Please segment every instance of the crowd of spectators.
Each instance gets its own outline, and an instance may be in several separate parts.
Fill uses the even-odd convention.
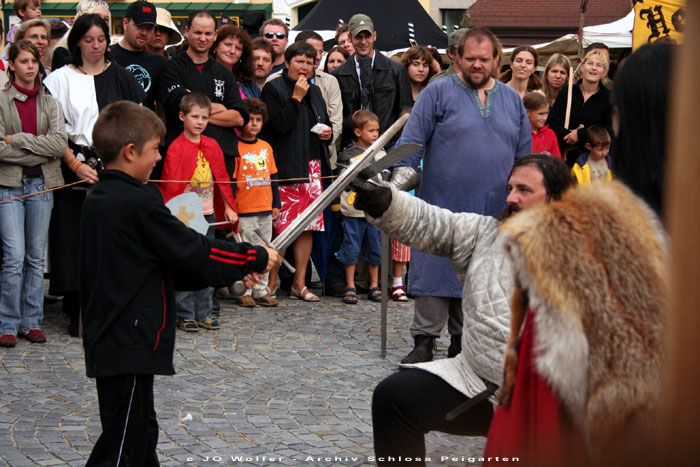
[[[220,329],[217,299],[234,299],[241,307],[278,306],[277,293],[287,287],[290,298],[311,302],[324,300],[312,287],[312,261],[323,263],[325,291],[355,305],[363,288],[369,300],[382,301],[378,282],[379,232],[367,219],[418,212],[459,228],[488,234],[485,251],[477,251],[484,238],[463,237],[464,251],[423,233],[408,235],[385,218],[376,223],[393,234],[390,299],[403,302],[414,296],[413,347],[402,363],[416,368],[383,382],[377,404],[390,404],[405,386],[438,387],[420,369],[444,379],[439,391],[462,393],[437,405],[441,418],[456,403],[498,383],[491,369],[482,375],[474,342],[483,338],[472,324],[481,320],[475,313],[489,301],[489,313],[494,313],[490,338],[501,358],[507,335],[507,297],[516,285],[495,270],[485,273],[493,283],[464,283],[465,273],[480,281],[467,258],[484,254],[496,265],[506,256],[495,239],[499,219],[534,205],[560,199],[547,191],[550,172],[568,178],[559,188],[621,178],[659,213],[663,207],[660,191],[663,169],[630,132],[664,143],[663,130],[647,125],[633,104],[640,93],[630,71],[621,68],[620,81],[610,80],[610,51],[601,43],[588,48],[575,71],[566,55],[554,54],[545,60],[530,46],[517,47],[507,58],[509,65],[501,75],[504,57],[499,39],[488,29],[457,30],[448,36],[448,67],[436,49],[416,44],[394,59],[375,49],[378,34],[371,17],[359,13],[338,28],[333,45],[312,30],[300,31],[292,43],[288,25],[276,18],[263,22],[256,36],[235,25],[220,26],[210,10],[191,11],[183,35],[175,26],[168,11],[142,0],[130,4],[122,21],[123,39],[111,45],[109,5],[101,0],[82,0],[70,28],[43,21],[38,0],[14,2],[22,23],[8,33],[0,103],[0,238],[4,255],[0,277],[0,347],[15,347],[18,335],[35,344],[47,341],[41,330],[44,256],[48,243],[50,294],[61,297],[71,336],[80,335],[80,282],[78,278],[81,210],[91,185],[99,182],[102,163],[93,146],[93,129],[101,111],[113,102],[128,100],[153,110],[164,123],[165,133],[159,150],[163,160],[152,173],[150,183],[158,183],[166,201],[182,193],[195,193],[207,222],[224,224],[208,231],[209,236],[261,243],[251,232],[260,228],[266,241],[281,233],[320,195],[329,183],[403,114],[412,113],[406,125],[383,149],[416,142],[422,148],[391,169],[383,190],[390,201],[379,210],[369,202],[370,187],[357,195],[368,208],[353,207],[354,191],[344,192],[338,212],[329,208],[312,220],[289,248],[295,272],[272,269],[259,285],[240,296],[231,283],[178,295],[179,328],[186,332]],[[422,433],[396,442],[386,432],[395,430],[396,414],[376,405],[375,434],[384,452],[421,445]],[[447,355],[454,358],[454,365],[420,367],[435,358],[435,341],[447,324],[451,342]],[[661,51],[666,59],[672,45],[650,45],[630,57],[627,67],[640,66],[639,57]],[[477,425],[461,433],[482,433],[494,413],[482,404]],[[416,198],[455,213],[470,213],[456,220],[398,192],[413,190]],[[529,203],[522,187],[533,185],[540,193],[537,203]],[[314,256],[316,242],[330,243],[324,257]],[[451,430],[442,420],[424,428]],[[429,411],[405,413],[400,416],[423,418]],[[502,286],[496,300],[490,291],[493,284]],[[378,423],[392,419],[391,428],[377,429]],[[475,301],[473,309],[464,305],[463,298]],[[420,400],[423,389],[410,396]]]

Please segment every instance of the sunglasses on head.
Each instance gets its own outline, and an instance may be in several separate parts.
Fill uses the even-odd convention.
[[[285,35],[287,34],[279,32],[275,33],[271,32],[267,32],[263,34],[265,38],[271,39],[276,36],[278,40],[279,39],[281,40],[283,39],[287,36]]]

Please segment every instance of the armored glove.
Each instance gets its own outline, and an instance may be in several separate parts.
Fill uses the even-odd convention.
[[[391,190],[388,185],[369,182],[358,177],[349,184],[357,194],[354,201],[354,207],[361,210],[375,218],[381,217],[388,208],[391,203],[392,195]]]
[[[409,191],[417,187],[420,183],[420,179],[417,172],[412,167],[406,166],[400,166],[393,169],[389,183],[391,184],[401,191]]]

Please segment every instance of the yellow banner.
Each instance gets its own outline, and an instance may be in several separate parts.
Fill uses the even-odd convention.
[[[679,44],[683,42],[685,23],[686,25],[686,1],[680,0],[644,0],[636,2],[634,6],[635,14],[633,33],[633,50],[647,43],[652,43],[662,38],[665,40],[673,39]]]

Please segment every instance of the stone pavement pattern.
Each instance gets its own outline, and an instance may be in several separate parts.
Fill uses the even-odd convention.
[[[389,304],[387,359],[380,359],[380,307],[362,297],[358,305],[350,306],[327,296],[317,305],[283,298],[280,307],[244,309],[222,300],[221,331],[178,332],[175,358],[176,376],[155,378],[155,400],[160,428],[158,451],[162,465],[372,465],[371,395],[377,383],[396,369],[397,363],[411,348],[412,341],[409,330],[414,302]],[[57,305],[47,306],[43,328],[49,340],[46,344],[31,344],[22,338],[14,349],[0,349],[0,465],[83,465],[101,431],[94,382],[86,377],[81,341],[65,334],[66,324]],[[466,462],[441,461],[439,457],[478,457],[483,451],[485,438],[466,438],[431,432],[426,438],[428,465],[462,465]],[[438,344],[438,356],[443,359],[449,340],[442,336]],[[180,422],[189,413],[193,420]],[[273,462],[271,457],[284,459]]]

